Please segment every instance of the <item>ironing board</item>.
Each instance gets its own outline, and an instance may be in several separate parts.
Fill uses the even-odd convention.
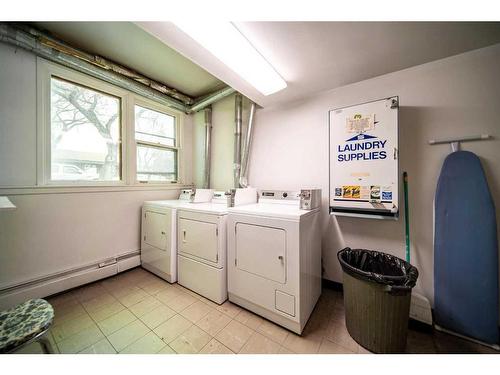
[[[445,160],[439,177],[435,199],[434,277],[434,308],[436,324],[447,330],[493,345],[499,343],[498,248],[495,208],[479,158],[473,153],[465,151],[457,151],[449,154]]]

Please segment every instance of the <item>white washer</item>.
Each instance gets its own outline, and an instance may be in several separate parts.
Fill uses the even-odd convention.
[[[321,244],[320,209],[304,210],[299,208],[299,193],[282,191],[261,191],[259,195],[259,203],[230,208],[227,220],[228,236],[228,295],[230,301],[256,313],[300,335],[321,293]]]
[[[171,283],[177,282],[177,230],[176,226],[177,222],[176,217],[178,208],[188,204],[191,190],[183,190],[178,200],[145,201],[142,208],[141,243],[141,266],[151,272]]]
[[[178,254],[178,283],[191,290],[219,304],[223,303],[227,298],[226,244],[226,233],[227,199],[223,193],[215,193],[211,203],[190,203],[179,208],[177,218]]]

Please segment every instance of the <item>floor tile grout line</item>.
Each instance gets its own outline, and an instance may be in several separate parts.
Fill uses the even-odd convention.
[[[155,353],[155,354],[159,354],[159,352],[163,350],[165,347],[169,347],[174,353],[175,354],[180,354],[178,353],[168,344],[165,345],[165,346],[160,349],[160,350]]]
[[[212,306],[204,301],[205,297],[200,295],[199,294],[184,287],[177,282],[171,283],[167,282],[169,287],[173,287],[177,289],[180,288],[188,290],[186,291],[182,290],[182,292],[192,296],[192,297],[210,307],[213,308]],[[217,310],[217,308],[214,308],[218,311],[222,313],[230,318],[233,318],[228,314],[227,314],[223,311]],[[151,294],[144,290],[145,292],[154,297],[156,297],[159,292],[154,293],[156,294]],[[187,306],[182,310],[179,313],[183,311],[188,307],[195,303],[196,303],[196,301]],[[188,291],[189,291],[195,294],[197,295],[195,296],[191,295]],[[159,300],[159,301],[165,305],[166,305],[163,301]],[[228,302],[230,300],[226,300],[224,303]],[[224,304],[221,304],[217,306],[221,306]],[[175,297],[171,299],[174,299],[178,296]],[[141,288],[142,290],[142,287],[138,287]],[[167,307],[169,307],[168,304]]]
[[[77,300],[79,307],[80,305],[86,314],[86,311],[79,301],[78,302]],[[56,318],[57,312],[57,308],[54,308],[54,314],[55,314],[54,318]],[[53,326],[57,326],[61,324],[62,324],[66,323],[64,321],[59,323],[58,323]],[[71,313],[69,313],[61,315],[64,317],[65,315],[69,315]],[[77,317],[81,316],[79,315],[75,316]],[[64,318],[60,318],[58,319],[62,319]],[[72,307],[74,307],[73,305]]]
[[[151,330],[136,340],[132,342],[124,348],[119,352],[117,350],[117,353],[121,353],[127,348],[137,342],[141,339],[148,335],[150,333],[152,333],[157,337],[163,342],[165,342],[152,330]],[[160,350],[161,350],[165,347],[163,346]],[[154,353],[155,354],[158,352]],[[124,326],[123,328],[125,328]],[[149,330],[149,327],[148,328]]]
[[[234,317],[216,308],[215,308],[219,313],[223,314],[229,318],[230,319],[228,323],[216,333],[216,335],[231,323],[240,312],[237,313]],[[280,342],[274,340],[273,338],[266,335],[261,332],[257,331],[243,323],[239,322],[255,332],[259,332],[272,341],[285,348]],[[178,314],[182,316],[182,312],[188,308],[195,303],[197,302],[195,301],[185,307],[180,311],[175,311],[177,316],[177,314]],[[141,302],[142,301],[138,301],[137,303],[131,306],[126,307],[124,308],[128,310],[137,318],[133,321],[140,320],[142,321],[139,316],[138,318],[134,313],[130,311],[130,307],[131,307]],[[91,317],[88,311],[83,305],[79,300],[79,302],[90,317],[96,324],[98,323],[95,319]],[[199,298],[196,299],[200,301],[209,307],[213,309],[213,306],[212,306],[205,301]],[[207,315],[209,314],[209,312],[195,322],[191,322],[193,326],[194,325],[195,325]],[[151,294],[145,291],[144,292],[150,296],[155,297],[158,293],[158,292],[155,294]],[[168,307],[170,307],[161,301],[160,300],[159,302]],[[289,334],[288,332],[283,341],[286,341],[286,339]],[[191,294],[186,293],[186,292],[179,288],[181,291],[189,295]],[[208,332],[204,331],[205,332],[215,339],[215,336],[211,336]],[[154,331],[151,328],[150,331]],[[133,323],[133,322],[128,323],[130,324]],[[105,335],[106,338],[109,337]],[[99,330],[100,328],[98,324]],[[142,289],[141,287],[138,288]],[[195,298],[197,297],[192,296]],[[182,285],[181,288],[183,288]],[[175,284],[178,285],[180,284]],[[257,329],[258,331],[258,326]]]
[[[194,325],[207,334],[212,338],[215,339],[216,337],[211,335],[211,334],[202,328],[200,327],[195,323],[191,324]],[[220,331],[216,334],[217,335]],[[223,329],[222,327],[221,331]],[[201,322],[201,319],[200,320]]]
[[[227,325],[218,332],[214,338],[220,342],[220,341],[216,336],[218,335],[234,321],[235,322],[242,325],[246,328],[250,329],[252,332],[250,336],[245,341],[240,349],[241,352],[241,350],[255,333],[257,332],[256,330],[243,324],[244,323],[239,322],[234,318],[232,318]],[[225,346],[227,346],[222,343],[222,342],[220,343],[224,345]],[[228,349],[229,349],[232,351],[229,347]]]
[[[118,353],[107,337],[102,330],[98,323],[89,313],[85,307],[85,306],[82,305],[82,306],[91,319],[93,320],[96,326],[101,333],[115,351],[116,352]],[[102,340],[103,339],[99,339],[99,340],[85,348],[79,351],[77,354],[84,350],[85,350],[96,344],[98,342]]]
[[[211,340],[197,353],[199,354],[204,348],[208,346],[211,341],[213,340],[217,341],[218,343],[230,351],[231,353],[236,354],[237,354],[225,345],[219,340],[215,337],[212,337],[212,340]],[[203,354],[205,354],[204,352]]]
[[[193,354],[198,354],[212,339],[216,339],[215,336],[213,336],[209,333],[204,330],[200,327],[198,326],[194,323],[193,322],[189,328],[188,328],[182,333],[173,340],[168,344],[170,346],[171,343],[176,340],[188,330],[194,326],[195,326],[198,328],[210,337],[209,341],[197,352]],[[172,350],[173,350],[175,351],[176,350],[172,348]],[[179,354],[178,352],[175,353]]]
[[[52,341],[57,350],[58,354],[62,354],[57,343],[51,330],[49,330],[50,334],[51,338],[52,336]]]
[[[196,324],[192,323],[191,324],[191,325],[183,331],[176,336],[169,342],[168,343],[166,342],[160,337],[160,339],[164,342],[177,354],[179,354],[169,345],[176,340],[194,325]],[[173,318],[177,315],[181,315],[178,313],[177,314],[168,319],[164,322],[161,324],[163,324],[169,320]],[[158,336],[156,333],[156,332],[154,333]],[[199,328],[201,329],[200,326]]]
[[[140,320],[144,325],[144,322],[131,311],[130,312],[130,307],[131,307],[143,301],[139,301],[135,304],[129,307],[125,306],[123,307],[127,310],[136,318],[134,321],[129,323],[125,326],[113,332],[112,332],[108,335],[104,335],[104,333],[100,327],[97,321],[92,317],[87,309],[79,299],[77,298],[78,303],[79,303],[87,314],[92,320],[104,336],[109,341],[108,336],[129,325],[138,320]],[[230,324],[241,311],[239,312],[233,317],[223,311],[219,310],[217,307],[222,306],[222,304],[215,307],[215,308],[208,303],[202,299],[201,298],[197,298],[197,301],[198,300],[213,310],[217,311],[230,319],[227,324],[225,324],[221,329],[220,328],[214,336],[202,329],[203,331],[216,340],[215,336],[219,333]],[[244,325],[248,328],[253,330],[252,336],[257,332],[259,333],[268,339],[274,342],[284,348],[287,349],[281,344],[277,341],[263,333],[258,331],[258,329],[263,323],[259,325],[256,329],[254,329],[244,324],[245,323],[237,322]],[[195,301],[190,304],[180,311],[179,312],[175,311],[176,313],[174,316],[176,315],[182,315],[181,313],[195,303],[197,302]],[[193,324],[190,326],[195,325],[201,329],[196,323],[197,323],[202,320],[205,316],[209,314],[211,312],[209,312],[206,314],[196,322],[190,322]],[[105,286],[101,286],[108,292],[120,303],[121,303]],[[166,306],[170,308],[169,306],[164,303],[160,300],[157,300],[161,303]],[[284,343],[289,334],[287,331],[287,334],[284,339],[283,342]],[[156,297],[156,295],[160,292],[158,292],[154,295],[152,295],[152,297]],[[150,332],[154,332],[154,330],[149,328],[148,326],[148,329],[150,329]],[[185,288],[176,283],[175,284],[175,285],[179,285],[181,288]],[[151,294],[150,294],[145,291],[143,291],[147,294],[151,296]],[[143,337],[145,336],[141,336],[141,337],[136,340],[136,341]],[[168,284],[169,286],[173,286],[173,284]],[[92,297],[94,298],[88,299],[90,300],[97,297]],[[132,343],[131,342],[128,346],[132,345]],[[172,317],[168,319],[167,320],[172,319],[173,315]],[[184,293],[189,294],[181,290]],[[171,299],[175,299],[177,297],[175,297]],[[116,315],[115,313],[111,316]],[[249,310],[243,309],[244,310],[248,311]],[[147,335],[149,332],[145,334]],[[141,289],[143,288],[138,287]],[[202,297],[203,299],[203,296],[199,296]],[[110,304],[105,304],[108,305]],[[86,349],[81,349],[84,350]]]
[[[104,289],[116,300],[121,303],[111,292],[106,286],[102,284],[102,280],[96,280],[96,281],[73,289],[59,294],[58,295],[70,294],[77,304],[84,310],[86,314],[94,323],[102,334],[107,340],[107,337],[101,329],[98,323],[92,316],[87,309],[81,299],[74,294],[77,290],[89,287],[93,287],[97,286]],[[60,340],[63,341],[72,337],[82,332],[86,328],[82,328],[82,329],[67,337]],[[57,348],[60,354],[62,354],[58,344],[51,330],[50,333]],[[86,302],[98,297],[98,295],[87,300]],[[84,350],[95,344],[95,343],[83,349]],[[126,306],[123,307],[127,308]]]
[[[170,344],[176,340],[181,336],[188,330],[194,326],[195,326],[208,335],[210,338],[209,342],[201,349],[198,352],[198,353],[213,339],[217,340],[220,344],[220,341],[216,339],[216,337],[215,336],[223,330],[231,321],[231,320],[223,327],[214,335],[211,334],[198,325],[196,324],[199,322],[206,316],[210,313],[207,313],[204,317],[200,318],[196,323],[192,322],[183,316],[182,315],[180,311],[173,316],[165,321],[165,322],[161,323],[162,324],[175,317],[177,315],[179,315],[190,322],[191,324],[188,328],[178,335],[168,343],[165,343],[173,350],[178,354],[180,354],[174,350],[170,345]]]
[[[59,341],[61,342],[71,338],[82,332],[84,330],[88,328],[89,327],[85,327],[80,330],[74,333],[69,336],[65,337]],[[87,311],[83,305],[80,301],[78,301],[79,305],[83,308],[87,316],[95,323],[95,322]],[[55,335],[51,335],[53,336],[55,345],[56,344],[58,344],[54,336]],[[81,316],[79,316],[76,318],[81,318]],[[58,348],[59,350],[59,345]],[[62,324],[64,324],[63,322]],[[52,334],[52,332],[50,333]],[[97,327],[97,324],[96,325]]]
[[[137,320],[139,320],[136,316],[135,320],[111,333],[108,335],[104,334],[104,333],[98,323],[90,314],[83,304],[82,305],[82,306],[89,316],[94,322],[99,330],[103,335],[104,337],[118,354],[119,352],[109,339],[109,336],[123,328],[133,323]],[[124,306],[124,310],[128,310],[135,318],[135,313],[134,315],[132,311],[130,311],[128,307],[124,305],[113,295],[107,290],[115,299],[116,301]],[[95,344],[96,343],[94,343],[83,349],[81,350],[84,350]],[[146,335],[142,336],[138,339],[138,340],[143,337]],[[114,314],[112,316],[116,315],[120,312]],[[104,286],[103,287],[104,289],[108,289]],[[128,346],[133,344],[131,342]],[[82,303],[79,300],[80,304]],[[145,324],[141,321],[141,323]],[[149,332],[145,334],[147,335]],[[141,302],[140,300],[138,303]],[[149,331],[152,332],[152,330]],[[98,342],[102,340],[97,341]],[[108,305],[110,304],[105,304]]]
[[[356,354],[356,352],[354,352],[349,348],[341,343],[338,342],[330,339],[327,334],[322,338],[328,341],[345,349]],[[360,345],[356,343],[358,346]],[[359,352],[359,347],[358,350]]]
[[[257,332],[258,331],[254,331],[250,337],[249,337],[247,341],[236,354],[240,354],[243,349],[251,339]]]
[[[108,336],[105,336],[111,344],[117,353],[120,353],[121,351],[118,351],[114,345],[111,342],[108,337],[122,329],[124,329],[130,325],[134,323],[140,319],[137,319],[122,327],[118,330],[112,333]],[[148,329],[148,330],[150,331],[145,334],[141,336],[132,342],[124,348],[123,347],[122,352],[125,348],[131,345],[151,332],[153,331],[151,330],[149,330],[149,326],[148,328],[142,321],[140,322],[145,325]]]
[[[342,348],[348,351],[353,354],[359,354],[359,349],[358,347],[358,351],[354,352],[349,348],[339,343],[329,339],[328,337],[324,337],[322,341],[323,343],[323,340],[329,341],[329,342],[341,347]],[[318,349],[318,352],[320,355],[319,351]]]
[[[100,322],[101,323],[105,320],[110,319],[123,312],[126,310],[134,317],[134,320],[131,321],[127,323],[123,326],[114,330],[115,331],[110,332],[106,335],[105,333],[106,338],[107,337],[118,331],[128,325],[135,322],[135,321],[139,320],[131,311],[126,308],[109,317]],[[97,324],[98,326],[101,330],[103,334],[105,334],[104,333],[98,323]]]
[[[164,288],[155,291],[155,293],[149,293],[144,288],[153,281],[158,282],[157,278],[149,280],[145,275],[146,271],[141,270],[138,266],[137,271],[124,272],[118,279],[114,282],[111,276],[109,283],[105,283],[101,280],[59,294],[62,296],[69,295],[58,300],[57,305],[63,312],[62,324],[65,324],[65,319],[66,311],[71,314],[71,309],[81,309],[82,314],[78,314],[67,319],[70,322],[76,319],[85,319],[86,314],[90,321],[98,327],[98,331],[109,343],[109,336],[104,335],[96,319],[89,313],[95,309],[90,309],[88,302],[95,298],[99,298],[103,293],[109,294],[116,299],[115,295],[120,294],[120,289],[128,289],[140,282],[142,286],[137,286],[137,290],[142,290],[144,296],[150,296],[158,300],[157,296]],[[312,314],[319,317],[309,334],[318,335],[315,339],[320,341],[318,351],[320,350],[323,343],[331,343],[348,352],[352,352],[353,348],[356,353],[360,353],[360,346],[347,345],[351,343],[347,341],[344,343],[340,325],[345,326],[344,315],[345,313],[341,294],[325,291]],[[177,283],[172,285],[165,283],[169,288],[173,287],[180,292],[192,296],[195,300],[175,313],[187,319],[182,313],[200,300],[209,311],[199,318],[194,322],[189,319],[191,326],[195,325],[198,326],[199,322],[208,314],[215,310],[228,318],[227,324],[216,332],[214,336],[203,330],[212,339],[218,342],[224,347],[227,347],[215,337],[221,332],[234,320],[252,330],[252,336],[257,332],[278,345],[281,351],[294,352],[287,347],[295,347],[295,343],[287,344],[287,340],[291,338],[293,334],[289,331],[280,341],[276,336],[263,334],[259,329],[263,323],[253,320],[242,322],[237,319],[242,311],[248,311],[251,316],[257,316],[256,314],[243,308],[238,312],[230,308],[229,310],[222,308],[203,297],[195,294]],[[450,343],[442,343],[438,337],[432,336],[429,343],[429,337],[423,342],[432,348],[429,352],[449,352],[446,348]],[[70,339],[79,334],[82,330],[71,335],[65,338],[58,343],[55,339],[53,332],[54,325],[50,331],[51,337],[56,348],[60,351],[60,343]],[[136,318],[134,321],[143,320],[132,312],[130,308],[143,301],[139,301],[130,306],[124,306],[123,309],[128,309]],[[169,344],[165,344],[163,348],[169,347],[169,350],[175,351]],[[340,324],[332,331],[330,327],[333,324]],[[97,311],[106,307],[110,303],[101,305]],[[158,301],[164,306],[169,307],[167,304],[160,300]],[[154,330],[148,327],[148,331],[145,335]],[[257,325],[250,324],[255,321]],[[468,348],[462,349],[466,352]],[[264,318],[260,317],[260,319],[268,320]],[[407,351],[409,354],[413,351]],[[124,275],[128,277],[120,277]],[[117,315],[115,313],[110,316]],[[441,348],[443,344],[445,348]],[[175,297],[166,301],[174,299]]]
[[[87,349],[95,345],[99,342],[103,340],[106,340],[109,344],[115,351],[117,353],[115,349],[109,341],[105,335],[104,337],[100,339],[96,342],[82,349],[75,354],[83,354],[82,352]],[[90,354],[102,354],[100,353],[87,353]]]
[[[184,315],[181,313],[183,312],[187,310],[187,309],[191,307],[198,302],[203,303],[203,301],[199,300],[198,301],[187,307],[178,314],[180,314],[184,317],[189,320],[194,324],[198,323],[198,322],[209,314],[211,310],[208,310],[204,315],[194,322],[189,319]],[[205,304],[203,304],[211,309],[212,309],[211,307]]]

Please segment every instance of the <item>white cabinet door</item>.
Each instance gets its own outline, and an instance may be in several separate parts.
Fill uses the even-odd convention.
[[[238,269],[281,283],[285,283],[286,279],[286,233],[283,229],[243,223],[236,223],[236,265]]]
[[[180,217],[178,223],[178,246],[180,254],[186,254],[215,263],[218,263],[218,228],[217,223],[194,220]]]
[[[151,246],[164,250],[167,250],[167,229],[168,224],[167,219],[167,214],[163,213],[159,213],[154,211],[145,211],[144,224],[144,242]]]

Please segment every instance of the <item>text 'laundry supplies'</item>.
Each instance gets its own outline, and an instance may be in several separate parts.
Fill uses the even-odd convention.
[[[388,140],[375,140],[377,141],[372,141],[360,143],[347,143],[344,145],[338,145],[338,161],[341,162],[345,161],[366,160],[384,159],[388,156],[385,150],[383,150]],[[375,150],[378,149],[381,151],[371,151],[365,152],[368,150]],[[366,151],[364,152],[356,152],[358,151]]]

